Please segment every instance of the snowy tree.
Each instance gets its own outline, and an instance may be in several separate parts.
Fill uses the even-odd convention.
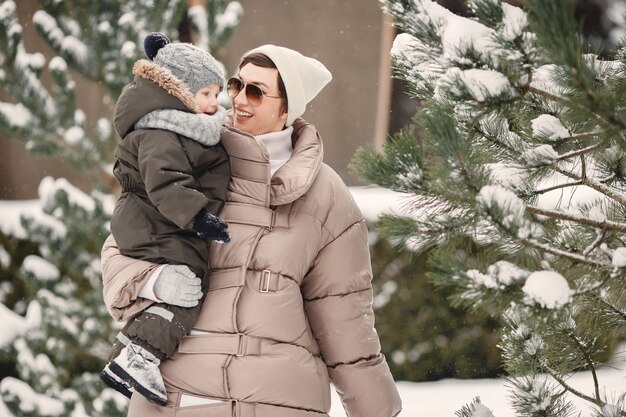
[[[81,191],[64,179],[44,178],[39,187],[39,199],[21,209],[22,214],[16,222],[0,218],[0,320],[3,324],[0,339],[0,415],[4,406],[15,416],[112,416],[125,414],[126,400],[100,383],[98,375],[104,364],[109,344],[118,326],[112,322],[103,304],[99,257],[102,244],[109,232],[109,222],[113,207],[115,182],[112,175],[113,151],[117,140],[112,125],[112,114],[115,102],[122,89],[132,78],[131,68],[135,61],[143,57],[143,38],[151,31],[162,31],[175,41],[181,22],[187,20],[195,32],[192,37],[205,49],[218,48],[226,42],[242,13],[241,5],[236,1],[212,0],[197,2],[190,9],[183,0],[144,0],[83,2],[51,0],[39,0],[39,10],[33,15],[32,24],[54,53],[50,60],[40,52],[28,52],[23,41],[23,24],[18,21],[15,1],[5,0],[0,3],[0,87],[9,101],[0,103],[0,134],[21,141],[32,154],[54,156],[73,165],[91,181],[93,190]],[[86,113],[77,103],[77,79],[100,87],[101,113]]]
[[[572,395],[587,401],[597,417],[626,416],[624,387],[604,386],[595,372],[607,359],[614,344],[625,338],[626,320],[626,126],[626,43],[618,45],[611,60],[603,60],[586,48],[568,0],[525,0],[525,11],[497,0],[472,0],[467,3],[471,18],[457,16],[431,0],[384,0],[383,7],[402,31],[396,38],[391,52],[397,76],[408,82],[411,95],[422,103],[416,121],[419,139],[410,127],[396,135],[381,153],[361,149],[352,164],[355,172],[372,183],[414,195],[407,214],[382,216],[380,230],[418,252],[430,251],[430,274],[436,284],[455,288],[454,304],[484,310],[503,320],[500,345],[516,411],[523,416],[568,416],[577,411],[571,401]],[[584,369],[590,370],[592,391],[583,393],[567,383],[569,374]]]

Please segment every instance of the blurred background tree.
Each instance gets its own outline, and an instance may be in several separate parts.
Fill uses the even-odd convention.
[[[430,381],[448,378],[481,378],[494,377],[503,371],[497,344],[500,338],[498,321],[486,314],[469,314],[463,309],[450,306],[448,299],[452,294],[451,288],[435,288],[427,277],[426,254],[417,254],[406,248],[399,248],[386,238],[380,237],[374,241],[371,247],[375,297],[376,327],[380,337],[383,350],[393,374],[397,380],[412,381]],[[371,224],[370,229],[375,230],[377,225]]]
[[[0,83],[5,101],[0,102],[0,131],[6,136],[23,142],[33,154],[53,156],[80,170],[88,180],[90,190],[82,191],[64,179],[44,178],[39,187],[39,199],[31,202],[15,202],[15,224],[0,233],[0,315],[4,333],[0,339],[0,393],[4,404],[14,416],[125,416],[126,400],[102,384],[98,376],[116,328],[102,303],[99,254],[102,244],[109,232],[109,220],[115,200],[113,194],[115,187],[111,166],[116,139],[112,124],[112,114],[116,100],[123,87],[132,80],[131,68],[134,62],[143,57],[143,38],[151,31],[165,32],[174,42],[179,37],[194,41],[206,49],[217,49],[227,42],[242,13],[241,5],[237,1],[215,0],[186,2],[181,0],[143,0],[86,2],[41,0],[31,22],[20,22],[17,17],[17,4],[11,0],[0,2]],[[29,51],[23,40],[24,24],[34,26],[53,54],[47,58],[40,52]],[[99,112],[85,111],[79,103],[98,104]],[[13,205],[7,203],[5,216]],[[85,91],[93,95],[85,100]],[[77,89],[79,84],[90,89]]]

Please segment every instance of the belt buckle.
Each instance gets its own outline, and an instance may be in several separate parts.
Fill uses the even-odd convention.
[[[262,273],[261,277],[260,290],[261,293],[268,293],[270,284],[271,272],[270,270],[263,270]]]
[[[244,338],[245,335],[242,333],[238,333],[238,349],[236,355],[237,357],[241,357],[244,356],[246,348],[246,344]]]
[[[274,229],[276,220],[276,211],[274,210],[272,210],[271,219],[271,223],[269,228],[268,228],[271,232]]]

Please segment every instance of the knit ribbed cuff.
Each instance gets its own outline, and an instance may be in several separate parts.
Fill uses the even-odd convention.
[[[139,290],[138,296],[142,298],[148,299],[159,303],[164,302],[155,295],[154,290],[154,285],[161,272],[166,265],[163,264],[153,271],[145,285]]]

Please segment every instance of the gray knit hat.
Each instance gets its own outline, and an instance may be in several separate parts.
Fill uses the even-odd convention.
[[[144,50],[147,57],[157,64],[169,70],[174,76],[187,85],[194,95],[201,89],[209,84],[219,84],[223,89],[225,82],[225,71],[223,65],[210,54],[189,43],[170,43],[169,39],[161,33],[156,32],[148,35],[144,40]]]

